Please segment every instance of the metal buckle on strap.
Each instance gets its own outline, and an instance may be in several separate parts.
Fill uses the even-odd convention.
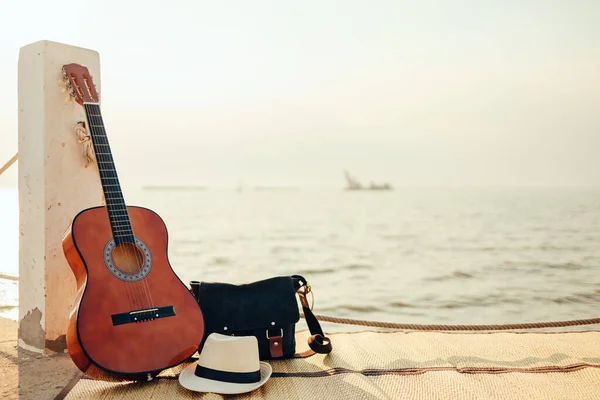
[[[308,285],[304,286],[304,292],[302,292],[306,295],[311,292],[311,286],[307,284]]]
[[[269,339],[270,339],[269,332],[268,328],[266,331],[266,338]],[[280,329],[280,337],[283,337],[283,329]]]
[[[311,289],[310,285],[308,285],[304,287],[304,291],[299,290],[298,292],[300,301],[303,307],[309,308],[312,312],[312,310],[314,306],[314,294]],[[311,305],[309,306],[307,298],[307,294],[310,294],[308,293],[312,293],[311,300]]]

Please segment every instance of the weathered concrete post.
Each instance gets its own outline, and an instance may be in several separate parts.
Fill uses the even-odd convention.
[[[93,75],[97,87],[100,92],[100,78],[99,55],[96,51],[48,41],[39,41],[20,48],[18,69],[19,139],[18,181],[20,214],[19,269],[19,345],[23,348],[47,354],[54,352],[63,352],[66,348],[65,336],[68,317],[74,303],[76,284],[62,249],[62,237],[73,218],[82,209],[103,204],[103,200],[97,165],[92,162],[85,168],[85,159],[79,137],[73,132],[77,122],[85,120],[83,108],[73,102],[67,103],[58,82],[62,77],[62,65],[70,63],[78,63],[86,66]]]

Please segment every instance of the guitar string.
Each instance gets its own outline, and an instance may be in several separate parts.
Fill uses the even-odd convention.
[[[128,243],[125,239],[124,260],[128,265],[135,265],[139,272],[143,268],[144,260],[144,256],[139,252],[135,243],[135,238],[124,200],[121,193],[120,189],[114,197],[109,194],[106,201],[113,207],[113,212],[116,212],[115,217],[125,217],[128,224],[129,233],[114,232],[119,246],[122,245],[121,238],[128,239],[127,236],[131,236],[133,243]],[[150,291],[146,281],[142,279],[141,291],[139,282],[124,282],[128,294],[130,285],[132,290],[136,309],[148,308],[153,304]],[[92,112],[94,106],[98,108],[97,113],[98,117],[94,124],[102,128],[106,143],[102,143],[109,148],[109,144],[104,125],[101,119],[101,113],[98,105],[91,106]],[[106,156],[106,162],[114,165],[114,160],[110,151],[102,155]],[[122,210],[116,210],[120,199],[124,209]],[[116,168],[113,168],[115,177],[118,182]],[[113,178],[108,175],[106,174],[108,178]],[[109,200],[116,200],[114,203]],[[116,242],[115,248],[118,247]],[[119,215],[122,213],[126,215]]]
[[[107,204],[107,212],[112,229],[111,213],[110,215],[108,204],[109,206],[110,195],[105,192],[109,191],[102,181],[105,181],[100,163],[110,162],[106,154],[99,149],[99,137],[95,131],[95,125],[102,125],[102,121],[99,122],[87,105],[84,105],[84,108],[88,123],[88,128],[93,146],[95,149],[95,154],[98,165],[99,174],[101,178],[101,182],[103,187],[103,192],[105,195],[105,200]],[[128,299],[128,300],[131,309],[136,307],[136,299],[134,294],[129,291],[127,284],[123,282]]]
[[[112,162],[110,153],[101,151],[100,145],[106,144],[101,142],[100,138],[103,132],[98,133],[94,135],[95,128],[104,126],[99,117],[95,116],[100,114],[98,113],[94,113],[92,109],[88,106],[90,119],[89,129],[92,134],[92,138],[96,137],[96,147],[97,159],[102,163],[110,163]],[[113,228],[113,216],[110,212],[111,204],[111,196],[109,192],[110,186],[106,187],[103,183],[103,187],[105,191],[105,200],[107,204],[107,210],[111,227]],[[130,307],[134,308],[138,308],[139,299],[136,294],[129,290],[129,287],[126,282],[123,282],[127,294],[130,301]],[[108,176],[107,171],[103,170],[102,165],[98,164],[98,168],[103,181],[105,181]],[[117,247],[119,238],[117,232],[112,232],[117,236],[115,239],[115,248]]]
[[[129,233],[131,237],[132,243],[126,245],[125,252],[127,260],[130,263],[134,261],[134,265],[140,268],[135,272],[139,272],[144,268],[145,256],[139,250],[135,242],[135,237],[133,233],[133,229],[126,205],[122,194],[122,190],[119,190],[120,199],[124,209],[119,211],[119,213],[124,213],[128,224]],[[133,282],[133,288],[138,295],[141,304],[139,308],[151,308],[153,305],[153,301],[150,289],[146,279],[143,278],[139,281]],[[106,129],[101,118],[101,111],[99,105],[93,105],[93,107],[97,109],[98,118],[103,131],[107,147],[110,148],[108,138],[106,134]],[[113,158],[111,152],[109,152],[116,180],[118,183],[118,178]],[[122,237],[127,238],[127,232]],[[146,306],[142,307],[144,302],[146,302]],[[117,198],[113,200],[119,200],[118,196]]]

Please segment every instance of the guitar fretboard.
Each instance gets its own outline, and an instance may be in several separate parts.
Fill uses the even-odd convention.
[[[112,231],[116,246],[124,242],[134,243],[134,237],[128,213],[121,189],[117,173],[102,118],[99,104],[95,103],[84,103],[84,107],[88,125],[88,129],[91,137],[103,189]]]

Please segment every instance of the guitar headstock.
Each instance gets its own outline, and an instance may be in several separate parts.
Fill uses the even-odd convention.
[[[86,67],[81,65],[72,63],[63,66],[62,71],[63,79],[58,82],[65,86],[63,92],[68,93],[66,100],[70,102],[70,101],[74,100],[81,105],[85,102],[99,103],[99,97],[97,92],[91,75]]]

